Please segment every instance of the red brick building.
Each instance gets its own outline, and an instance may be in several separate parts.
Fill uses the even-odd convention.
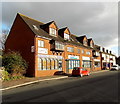
[[[16,51],[20,52],[20,53],[25,60],[29,63],[29,66],[27,70],[27,75],[29,76],[33,76],[37,77],[54,75],[57,71],[62,71],[66,73],[71,73],[74,66],[75,67],[84,67],[90,71],[102,70],[101,69],[101,62],[100,49],[97,49],[92,39],[87,39],[87,37],[85,36],[78,36],[71,34],[71,33],[68,27],[63,28],[59,29],[54,21],[47,23],[46,24],[33,19],[28,17],[21,14],[17,14],[17,15],[14,22],[8,37],[5,44],[5,52],[8,52],[9,50]]]

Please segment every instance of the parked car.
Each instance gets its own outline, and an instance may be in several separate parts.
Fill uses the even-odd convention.
[[[120,66],[116,65],[113,65],[110,70],[120,70]]]
[[[85,75],[87,75],[87,77],[90,73],[88,70],[82,67],[74,67],[72,71],[72,76],[81,76],[81,77]]]

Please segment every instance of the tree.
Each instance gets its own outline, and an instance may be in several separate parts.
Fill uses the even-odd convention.
[[[2,33],[2,35],[0,37],[0,44],[3,51],[5,48],[5,43],[8,36],[8,32],[10,32],[8,30],[4,30]]]

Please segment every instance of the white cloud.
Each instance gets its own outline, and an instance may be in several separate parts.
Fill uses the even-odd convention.
[[[23,14],[38,20],[46,23],[47,22],[54,20],[57,24],[59,28],[67,26],[70,28],[71,33],[78,35],[83,34],[87,34],[87,38],[92,37],[96,44],[106,47],[110,48],[113,47],[117,47],[118,45],[118,3],[116,2],[76,2],[78,3],[72,2],[62,2],[56,3],[50,2],[43,3],[45,2],[14,2],[8,3],[10,2],[4,2],[6,3],[2,3],[2,17],[3,17],[2,21],[6,26],[10,28],[14,20],[16,13],[19,12]],[[26,1],[28,0],[24,0]]]

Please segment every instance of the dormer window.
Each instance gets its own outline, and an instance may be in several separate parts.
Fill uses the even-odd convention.
[[[87,45],[87,41],[85,40],[84,39],[83,43],[86,47]]]
[[[64,38],[65,40],[69,40],[70,38],[69,34],[64,33]]]
[[[94,48],[92,47],[94,46],[93,42],[91,42],[90,47]]]
[[[52,28],[49,28],[49,34],[52,36],[56,36],[56,29]]]

